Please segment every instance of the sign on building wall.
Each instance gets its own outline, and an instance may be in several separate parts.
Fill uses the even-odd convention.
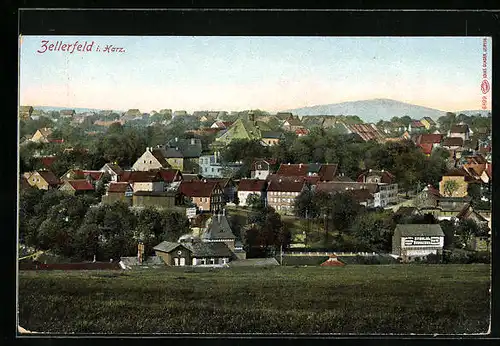
[[[192,208],[186,208],[186,215],[188,218],[189,219],[195,218],[196,216],[196,208],[194,207]]]
[[[420,236],[418,237],[405,237],[404,242],[404,246],[419,246],[423,245],[434,246],[439,246],[440,244],[440,237],[436,236]]]

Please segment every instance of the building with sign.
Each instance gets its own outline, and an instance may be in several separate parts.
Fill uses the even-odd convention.
[[[416,258],[423,258],[430,254],[441,254],[444,244],[444,234],[439,224],[398,224],[393,235],[392,253],[402,258],[406,262],[414,260]]]

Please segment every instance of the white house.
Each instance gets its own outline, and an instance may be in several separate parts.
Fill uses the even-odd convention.
[[[416,258],[422,258],[432,254],[439,254],[442,252],[444,244],[444,234],[439,224],[398,224],[395,229],[392,241],[392,253],[403,259],[403,261],[410,261]]]
[[[238,194],[239,205],[246,206],[246,202],[249,195],[254,194],[260,196],[262,201],[264,202],[266,198],[266,191],[267,184],[265,180],[253,179],[241,179],[238,186],[238,191],[237,196]]]
[[[251,178],[254,179],[260,179],[265,180],[271,173],[271,164],[276,163],[269,160],[255,160],[252,165],[251,170]]]

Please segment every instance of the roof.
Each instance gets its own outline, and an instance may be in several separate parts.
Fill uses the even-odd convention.
[[[61,182],[60,181],[55,175],[55,174],[50,171],[46,170],[38,170],[40,171],[35,171],[50,185],[57,185]]]
[[[261,165],[263,164],[274,165],[278,162],[277,161],[275,158],[259,158],[254,160],[251,167],[251,171],[267,169],[271,169],[271,167],[267,167]]]
[[[49,167],[53,164],[56,159],[56,156],[42,156],[44,157],[40,157],[39,159],[43,166],[48,168]]]
[[[41,128],[37,130],[45,137],[46,137],[50,136],[52,133],[52,129],[50,128]]]
[[[211,240],[220,239],[236,239],[236,238],[232,231],[228,221],[226,215],[222,215],[213,215],[211,222],[208,228],[201,236],[202,239],[207,239]]]
[[[414,214],[414,213],[419,209],[415,207],[401,206],[403,207],[399,207],[395,213],[394,213],[395,215],[404,216],[410,216]]]
[[[328,182],[318,182],[316,185],[316,191],[322,191],[327,193],[342,192],[365,189],[372,194],[378,191],[378,184],[374,183],[351,182],[335,181]]]
[[[379,140],[385,138],[385,136],[382,131],[381,131],[377,128],[375,124],[344,124],[345,127],[350,131],[360,136],[364,141],[375,140]]]
[[[320,169],[319,172],[319,177],[320,175],[322,181],[329,181],[334,180],[337,174],[338,165],[336,164],[322,164]]]
[[[155,182],[162,181],[162,179],[160,175],[157,171],[124,171],[121,176],[120,179],[121,182],[128,182],[132,183],[137,182]]]
[[[124,174],[123,173],[123,169],[119,166],[117,164],[107,163],[100,169],[103,170],[105,169],[103,168],[107,166],[110,170],[111,170],[118,175]]]
[[[104,172],[92,170],[83,170],[82,172],[84,176],[89,176],[93,179],[96,180],[100,180],[102,177],[104,173]]]
[[[200,179],[199,175],[197,174],[195,174],[183,173],[183,181],[199,181]]]
[[[173,182],[175,178],[180,179],[182,178],[182,174],[179,170],[173,169],[160,169],[158,170],[150,170],[153,171],[157,171],[160,175],[163,181],[169,183]]]
[[[284,121],[289,123],[289,126],[301,126],[303,125],[301,121],[297,118],[288,118]]]
[[[438,144],[442,142],[443,136],[442,134],[420,134],[416,139],[416,144]]]
[[[280,132],[267,131],[263,131],[262,133],[261,131],[261,137],[263,138],[280,139],[282,138],[283,134]]]
[[[267,191],[273,191],[294,192],[301,192],[304,186],[304,182],[302,181],[292,181],[284,179],[275,179],[277,180],[272,180],[270,181],[268,186]]]
[[[444,146],[449,146],[447,147],[455,146],[459,146],[459,147],[463,146],[464,140],[463,142],[463,138],[459,137],[447,137],[449,138],[445,138],[442,144]]]
[[[395,229],[395,233],[398,232],[402,237],[419,236],[437,236],[444,237],[444,234],[439,224],[398,224]]]
[[[466,219],[470,218],[473,214],[479,221],[487,221],[484,217],[475,211],[473,209],[469,202],[468,202],[456,216],[456,218],[461,219]]]
[[[189,158],[193,158],[201,156],[202,150],[202,144],[200,138],[191,138],[187,139],[183,138],[176,138],[168,142],[168,146],[174,148],[178,148],[181,153],[182,157]],[[177,157],[175,156],[168,156],[171,157]]]
[[[132,188],[128,182],[111,182],[109,185],[107,192],[118,193],[124,193],[128,190],[131,190]]]
[[[238,191],[261,191],[265,190],[267,184],[265,180],[251,179],[241,179],[238,186]]]
[[[362,182],[364,181],[366,177],[373,176],[373,175],[382,177],[380,178],[380,183],[392,184],[393,183],[395,179],[394,175],[387,171],[383,170],[380,171],[376,170],[367,170],[359,175],[357,180],[358,182]]]
[[[360,203],[364,202],[368,200],[372,200],[374,197],[372,192],[371,192],[367,189],[356,189],[347,191],[346,190],[346,194],[350,195],[353,199],[359,203]]]
[[[162,148],[152,148],[154,149],[150,149],[151,153],[158,161],[162,166],[163,167],[170,167],[170,166],[166,160],[167,156],[167,152]]]
[[[434,188],[432,185],[428,185],[421,191],[423,192],[427,192],[428,196],[437,197],[435,198],[440,198],[442,197],[438,189]]]
[[[88,181],[85,179],[80,179],[76,180],[68,180],[66,183],[70,185],[77,191],[92,191],[94,190],[94,186]]]
[[[432,143],[422,143],[424,144],[419,144],[419,146],[424,154],[429,155],[432,153],[433,145]]]
[[[467,172],[462,168],[454,168],[449,170],[442,176],[468,176]]]
[[[467,133],[468,131],[468,125],[464,124],[462,125],[455,125],[451,126],[450,131],[450,133]]]
[[[182,181],[180,185],[180,192],[185,195],[191,197],[211,197],[212,193],[216,186],[219,186],[218,182],[202,180],[198,180],[196,181]]]
[[[295,132],[298,135],[305,135],[309,134],[309,130],[305,128],[298,128],[300,129],[296,129]]]
[[[421,122],[420,120],[413,120],[411,124],[411,127],[417,127],[417,128],[421,127],[425,127]]]
[[[280,164],[279,168],[276,173],[277,175],[290,176],[307,176],[309,165],[307,164]]]
[[[436,124],[434,120],[432,118],[428,117],[423,117],[422,120],[426,120],[430,125],[434,125]]]
[[[183,247],[187,249],[191,252],[193,257],[231,257],[234,255],[224,242],[199,242],[189,243],[191,242],[180,243],[170,242],[164,241],[153,248],[154,250],[169,253],[173,251],[179,247]]]

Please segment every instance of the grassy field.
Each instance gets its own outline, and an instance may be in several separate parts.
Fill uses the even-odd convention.
[[[39,332],[66,333],[313,333],[417,333],[421,334],[486,333],[489,325],[489,303],[490,265],[349,265],[341,268],[303,267],[238,268],[208,270],[204,268],[189,269],[180,268],[121,271],[48,271],[42,272],[28,271],[19,273],[19,324],[26,329]]]

